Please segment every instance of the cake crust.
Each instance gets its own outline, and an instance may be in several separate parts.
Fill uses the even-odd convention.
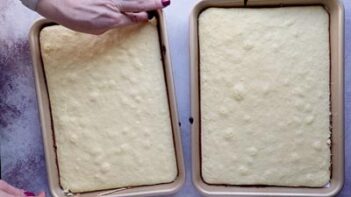
[[[329,61],[329,16],[322,6],[306,6],[301,7],[267,8],[209,8],[203,11],[199,17],[200,77],[201,91],[201,169],[204,181],[211,184],[296,186],[319,187],[326,185],[330,179],[330,140]]]
[[[47,83],[51,107],[57,151],[57,156],[60,178],[60,183],[63,188],[72,192],[83,192],[115,188],[166,183],[172,182],[178,174],[175,156],[171,123],[157,30],[156,25],[151,23],[143,23],[127,27],[112,30],[100,36],[89,35],[72,31],[58,25],[45,27],[40,34],[41,51]]]

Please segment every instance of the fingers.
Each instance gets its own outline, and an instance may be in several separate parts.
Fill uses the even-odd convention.
[[[11,195],[16,196],[24,196],[24,190],[19,189],[10,185],[4,181],[2,180],[0,180],[0,190]]]
[[[164,8],[170,4],[170,0],[112,0],[115,6],[122,12],[138,12],[155,10]]]
[[[137,13],[125,13],[123,14],[127,17],[124,19],[133,23],[141,22],[145,22],[148,21],[149,17],[150,16],[146,13],[148,12],[141,12]]]
[[[115,13],[114,20],[113,24],[111,24],[111,28],[120,27],[121,27],[134,24],[140,22],[144,22],[148,21],[148,16],[147,12],[141,12],[137,13]]]
[[[45,197],[45,192],[40,192],[38,196],[36,197]]]

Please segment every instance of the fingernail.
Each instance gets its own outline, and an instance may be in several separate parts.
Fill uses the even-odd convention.
[[[169,5],[170,5],[170,0],[161,0],[163,6],[165,7]]]
[[[27,196],[34,196],[36,195],[32,192],[25,191],[24,194]]]
[[[148,19],[149,20],[151,20],[154,16],[155,18],[156,14],[155,11],[147,11]]]

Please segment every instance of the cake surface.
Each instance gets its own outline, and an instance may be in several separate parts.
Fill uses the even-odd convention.
[[[209,8],[203,11],[199,17],[200,77],[201,97],[201,155],[202,161],[201,170],[204,181],[211,184],[248,185],[301,186],[320,187],[328,183],[330,179],[330,143],[329,56],[329,17],[326,11],[320,6],[307,6],[301,7],[267,8]]]
[[[40,33],[41,50],[47,82],[54,126],[57,155],[61,186],[73,192],[81,192],[123,187],[168,183],[174,181],[178,173],[177,169],[170,116],[158,37],[157,26],[152,23],[145,23],[122,28],[114,29],[100,36],[91,35],[74,32],[58,25],[46,27]]]

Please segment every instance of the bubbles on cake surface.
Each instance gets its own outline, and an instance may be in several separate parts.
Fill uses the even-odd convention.
[[[290,160],[294,162],[298,162],[300,158],[300,155],[298,153],[294,152],[293,151],[290,155]]]
[[[137,77],[133,75],[129,75],[129,78],[128,76],[129,81],[133,84],[137,83],[138,81]]]
[[[117,154],[118,155],[122,153],[123,152],[121,148],[120,147],[116,147],[115,149],[114,147],[113,154]]]
[[[93,156],[98,156],[102,154],[103,152],[103,150],[102,149],[98,147],[95,147],[90,150],[90,154]]]
[[[294,132],[298,135],[302,135],[303,134],[303,130],[302,129],[298,129]]]
[[[305,93],[302,87],[298,86],[299,87],[294,87],[296,88],[292,89],[292,94],[295,96],[303,98],[305,95]]]
[[[255,46],[251,43],[247,42],[243,45],[244,50],[249,51],[253,49],[254,47]]]
[[[111,79],[106,82],[106,83],[109,88],[111,88],[111,89],[116,87],[117,83],[114,79]]]
[[[120,133],[123,135],[128,135],[128,134],[130,131],[130,127],[129,126],[125,126],[121,129]]]
[[[272,89],[270,84],[268,83],[264,84],[263,83],[262,88],[261,86],[264,95],[268,95],[271,91],[272,93]]]
[[[108,162],[102,162],[100,166],[100,169],[102,173],[108,173],[111,169],[111,164]]]
[[[151,132],[149,128],[145,128],[143,131],[143,135],[146,139],[147,138],[151,136]]]
[[[122,152],[126,152],[130,149],[130,145],[126,143],[122,144],[120,147]]]
[[[142,101],[142,97],[140,96],[136,96],[135,99],[138,103]]]
[[[142,143],[144,148],[149,149],[150,148],[152,144],[151,144],[150,140],[146,139],[144,139]]]
[[[298,116],[293,116],[292,118],[292,122],[294,123],[298,123],[297,124],[301,123],[301,118]]]
[[[238,169],[239,173],[242,175],[248,175],[249,174],[249,170],[247,166],[243,165],[240,165]]]
[[[245,89],[242,83],[238,83],[234,85],[232,89],[232,97],[237,101],[242,101],[244,99],[245,95]]]
[[[309,115],[307,116],[306,116],[305,120],[306,124],[310,125],[311,124],[314,122],[315,117],[313,115]]]
[[[243,116],[243,120],[246,122],[250,122],[251,120],[251,116],[247,114],[246,114]]]
[[[100,96],[99,92],[95,91],[91,91],[89,95],[90,97],[89,96],[89,101],[94,103],[98,101],[99,99],[99,94]]]
[[[290,20],[286,20],[284,24],[284,26],[285,26],[289,27],[294,25],[295,23],[295,21],[291,19]]]
[[[68,72],[70,73],[67,73],[66,79],[67,83],[72,84],[70,83],[74,83],[78,78],[78,75],[77,74],[73,72]]]
[[[322,143],[319,141],[314,141],[312,145],[315,150],[318,151],[322,149]]]
[[[227,128],[229,129],[224,130],[224,136],[223,134],[224,140],[225,140],[230,143],[233,143],[233,141],[235,138],[235,133],[231,130],[233,129]]]
[[[69,141],[74,144],[78,142],[79,139],[77,134],[73,132],[71,132],[69,137]]]
[[[258,149],[256,147],[252,146],[253,147],[249,147],[247,150],[247,153],[251,156],[256,156],[258,152]]]
[[[219,107],[219,114],[223,117],[229,116],[230,115],[230,111],[228,107],[225,105],[223,105]]]
[[[308,103],[304,105],[304,110],[307,112],[312,112],[312,105]]]

